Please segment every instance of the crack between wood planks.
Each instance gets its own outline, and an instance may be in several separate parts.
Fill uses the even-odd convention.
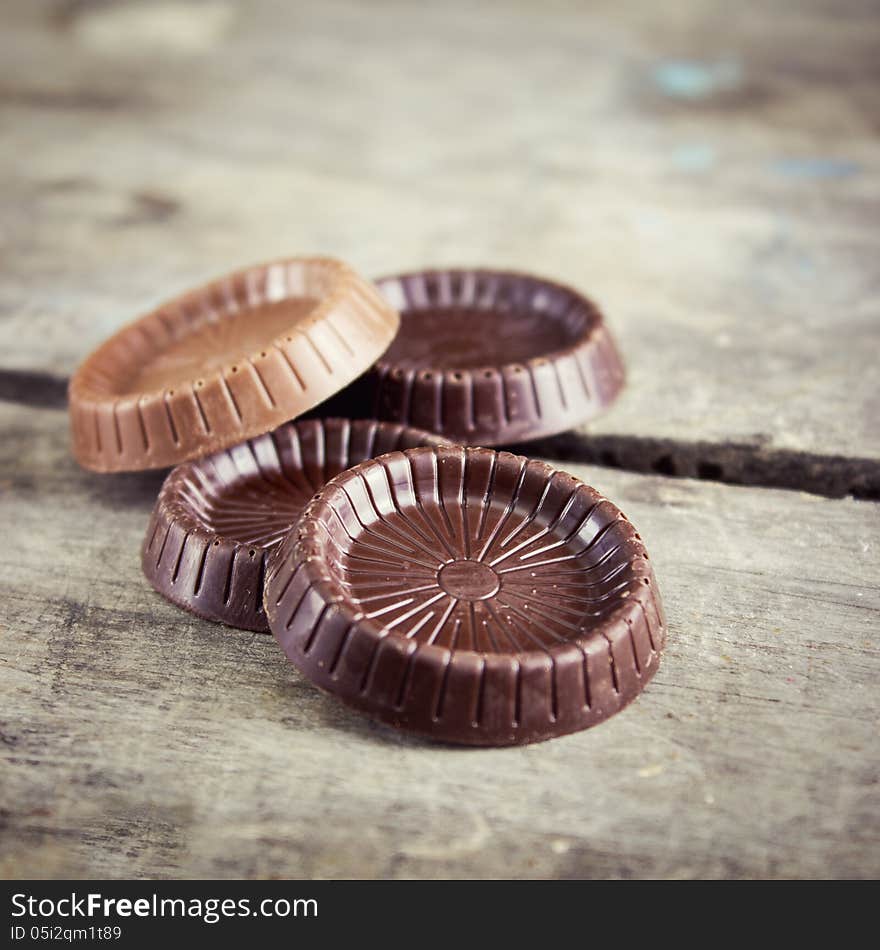
[[[880,460],[773,448],[761,443],[694,441],[612,434],[588,435],[572,431],[550,438],[508,448],[513,451],[558,460],[600,465],[633,472],[695,479],[736,485],[796,490],[832,498],[852,497],[863,500],[880,501]]]
[[[728,484],[797,490],[832,498],[852,497],[863,500],[880,501],[880,460],[773,448],[759,441],[722,443],[612,434],[591,435],[573,431],[525,444],[506,447],[518,453],[558,460],[600,465],[638,473],[690,478]],[[0,369],[0,400],[36,408],[61,409],[67,406],[67,379],[47,372]]]
[[[0,400],[36,408],[65,408],[67,404],[67,395],[68,379],[45,372],[21,370],[0,369]]]

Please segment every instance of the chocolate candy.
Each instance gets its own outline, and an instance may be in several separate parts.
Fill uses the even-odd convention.
[[[444,443],[443,437],[389,423],[330,419],[293,422],[235,447],[175,468],[166,479],[150,520],[142,554],[143,572],[155,589],[176,604],[200,616],[251,630],[268,630],[262,603],[263,583],[267,554],[288,531],[310,499],[327,481],[350,466],[394,449]]]
[[[84,467],[105,472],[168,466],[228,447],[265,432],[310,409],[360,375],[382,354],[397,330],[399,317],[371,286],[342,262],[324,258],[298,258],[247,269],[181,296],[124,328],[95,351],[78,369],[70,384],[70,414],[74,455]]]
[[[377,281],[382,294],[401,315],[401,330],[366,381],[374,394],[377,417],[426,428],[464,444],[497,445],[552,435],[589,420],[614,400],[624,384],[624,371],[617,349],[596,305],[569,287],[523,274],[481,270],[422,271]]]
[[[336,477],[316,496],[271,559],[264,597],[269,625],[291,661],[315,683],[360,710],[387,723],[450,742],[478,745],[506,745],[537,741],[592,726],[621,709],[638,694],[656,670],[666,635],[661,603],[648,556],[636,530],[615,505],[578,480],[543,463],[496,450],[451,446],[410,449],[367,461]]]

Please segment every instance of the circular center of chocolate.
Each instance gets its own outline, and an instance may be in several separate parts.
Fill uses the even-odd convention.
[[[439,572],[438,581],[442,589],[452,597],[468,601],[484,600],[495,595],[500,588],[501,582],[497,573],[487,564],[472,560],[457,560],[444,565]]]

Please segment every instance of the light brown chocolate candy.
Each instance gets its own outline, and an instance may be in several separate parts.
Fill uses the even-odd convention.
[[[316,406],[363,372],[384,352],[397,330],[399,317],[375,289],[344,263],[326,258],[296,258],[243,270],[178,297],[116,333],[79,367],[70,384],[70,415],[74,455],[84,467],[105,472],[165,467],[226,448],[268,431]]]

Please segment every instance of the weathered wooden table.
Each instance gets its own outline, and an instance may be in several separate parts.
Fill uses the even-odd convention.
[[[466,5],[185,2],[71,2],[4,5],[0,33],[2,272],[0,306],[0,874],[7,876],[626,877],[876,876],[880,871],[878,699],[880,432],[878,417],[880,134],[876,113],[880,31],[873,3],[736,5],[719,2]],[[139,572],[139,543],[163,473],[102,477],[79,470],[68,454],[64,380],[79,360],[115,327],[180,289],[244,263],[300,251],[347,257],[365,274],[454,263],[525,267],[583,287],[603,303],[629,362],[630,386],[620,404],[592,427],[531,448],[598,486],[636,521],[651,550],[670,618],[670,646],[656,678],[636,704],[598,729],[532,747],[483,751],[438,747],[374,725],[320,694],[288,664],[272,638],[232,630],[184,615],[151,591]]]

